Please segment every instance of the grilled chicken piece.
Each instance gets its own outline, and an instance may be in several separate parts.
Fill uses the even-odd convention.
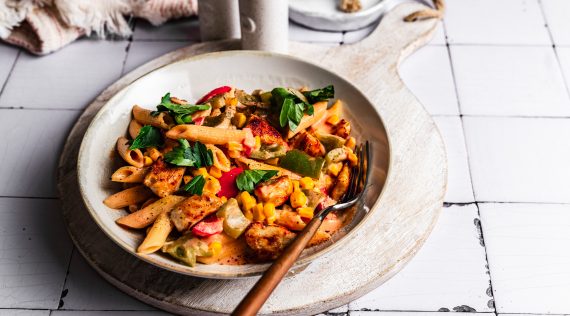
[[[306,225],[306,224],[302,219],[298,213],[290,209],[284,209],[282,210],[277,210],[277,217],[275,221],[275,224],[283,226],[291,230],[295,231],[299,231],[303,229]]]
[[[306,132],[302,132],[296,136],[293,141],[293,147],[297,148],[301,150],[314,157],[321,157],[325,155],[326,151],[324,145],[314,136]]]
[[[201,196],[195,195],[188,198],[177,205],[172,212],[170,217],[178,231],[182,232],[190,228],[207,216],[217,211],[218,208],[223,204],[222,199],[214,195],[207,194],[202,194]]]
[[[312,237],[307,246],[307,247],[311,247],[322,243],[328,241],[331,237],[331,235],[330,234],[326,232],[321,230],[317,230],[317,231],[313,237]]]
[[[250,128],[254,136],[259,136],[262,144],[268,145],[271,144],[275,144],[284,145],[285,143],[281,135],[277,130],[277,129],[270,125],[268,121],[258,116],[253,115],[245,127]]]
[[[260,259],[273,259],[277,258],[284,248],[292,241],[296,234],[281,226],[273,225],[265,225],[259,222],[255,222],[245,233],[245,239],[248,246],[255,251],[255,252]]]
[[[291,194],[293,190],[293,185],[291,179],[287,176],[282,176],[267,181],[261,184],[256,188],[254,192],[257,197],[264,203],[271,202],[276,206],[280,206],[285,203]]]
[[[161,198],[172,194],[178,190],[184,174],[185,168],[183,167],[169,167],[162,159],[158,159],[152,166],[151,170],[146,176],[143,183],[153,191],[157,195]]]
[[[341,119],[341,121],[335,125],[334,129],[333,130],[333,134],[343,138],[346,139],[350,136],[351,130],[351,124],[347,121],[345,119]]]
[[[348,188],[350,175],[350,168],[348,164],[344,164],[344,165],[339,174],[337,178],[337,181],[331,193],[331,198],[335,200],[339,200],[346,192]]]

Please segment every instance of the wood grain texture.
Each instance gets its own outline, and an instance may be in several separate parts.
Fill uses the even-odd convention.
[[[354,82],[375,104],[386,125],[392,148],[391,172],[377,209],[344,246],[325,255],[306,268],[283,281],[261,311],[265,314],[295,315],[319,313],[342,305],[359,297],[383,283],[402,268],[419,249],[433,228],[441,209],[447,181],[446,156],[441,136],[430,117],[410,91],[404,86],[397,73],[397,68],[400,61],[429,40],[436,26],[436,21],[405,23],[401,19],[411,12],[420,9],[421,4],[401,4],[387,15],[374,32],[366,39],[356,44],[327,48],[308,44],[290,43],[290,54],[315,62],[338,73]],[[127,75],[105,90],[85,111],[72,131],[60,160],[58,185],[63,205],[63,214],[72,239],[90,264],[107,280],[125,292],[156,307],[180,314],[219,314],[231,312],[246,292],[254,283],[256,279],[224,280],[212,280],[187,277],[162,270],[139,260],[122,250],[103,234],[84,208],[77,185],[76,160],[79,146],[88,124],[101,106],[120,89],[151,70],[185,57],[213,51],[240,49],[239,41],[230,40],[197,44],[175,51],[150,62]]]

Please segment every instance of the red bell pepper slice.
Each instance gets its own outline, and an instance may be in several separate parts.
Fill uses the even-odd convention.
[[[221,86],[209,92],[201,98],[195,103],[198,105],[203,104],[210,100],[212,98],[218,95],[229,92],[232,88],[229,86]]]
[[[207,237],[223,232],[223,219],[213,215],[207,217],[200,222],[195,225],[192,229],[192,233],[196,236],[201,237]]]
[[[206,117],[199,117],[195,119],[194,118],[193,123],[196,125],[203,125],[205,118]]]
[[[239,192],[236,184],[236,180],[237,176],[243,172],[242,168],[237,167],[230,170],[230,171],[223,173],[221,177],[218,180],[220,184],[221,188],[219,192],[217,193],[218,197],[224,196],[227,198],[232,198],[236,196]]]

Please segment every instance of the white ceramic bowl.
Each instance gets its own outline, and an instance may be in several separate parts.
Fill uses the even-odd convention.
[[[339,0],[289,0],[289,16],[291,20],[308,27],[319,30],[332,31],[349,31],[363,28],[378,20],[379,17],[389,9],[387,5],[388,0],[361,0],[362,8],[360,11],[352,13],[346,13],[339,10]]]
[[[109,195],[117,191],[118,187],[109,180],[114,167],[110,158],[117,138],[126,133],[131,116],[131,110],[134,103],[152,110],[166,92],[186,100],[195,100],[215,87],[223,85],[235,86],[250,91],[260,88],[269,89],[278,86],[298,86],[321,87],[332,83],[335,87],[337,97],[346,101],[346,113],[353,125],[358,139],[359,133],[374,143],[374,157],[371,183],[375,184],[368,191],[363,205],[358,208],[354,220],[340,232],[335,234],[332,241],[306,250],[294,267],[304,266],[319,256],[344,242],[350,236],[341,237],[356,231],[360,223],[366,219],[366,212],[376,203],[386,179],[390,157],[388,139],[383,123],[373,106],[361,92],[346,80],[322,68],[301,60],[283,55],[249,51],[230,51],[202,55],[181,60],[153,71],[135,81],[112,97],[93,119],[82,141],[78,159],[78,173],[80,189],[84,201],[93,218],[105,233],[121,247],[141,259],[158,266],[179,273],[206,278],[234,278],[259,275],[267,268],[268,264],[252,264],[236,266],[198,264],[194,267],[187,266],[159,253],[148,255],[137,254],[136,249],[144,237],[141,232],[124,229],[116,224],[115,220],[127,212],[108,208],[101,202]]]

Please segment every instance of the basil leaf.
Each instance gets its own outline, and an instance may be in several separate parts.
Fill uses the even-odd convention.
[[[252,192],[256,185],[271,178],[279,172],[276,170],[245,170],[237,176],[236,181],[237,188],[241,191],[245,191]]]
[[[198,111],[206,110],[211,107],[208,105],[199,105],[185,104],[183,105],[174,103],[170,101],[170,93],[166,93],[161,99],[161,103],[157,107],[156,111],[151,112],[151,115],[155,116],[162,112],[168,112],[175,117],[175,121],[179,124],[183,124],[192,122],[186,117]]]
[[[307,98],[308,102],[309,103],[313,103],[321,101],[324,101],[329,99],[334,98],[334,87],[332,84],[321,89],[317,89],[309,91],[303,92],[303,95]]]
[[[129,148],[131,150],[142,148],[153,147],[159,147],[163,146],[164,142],[163,138],[159,129],[155,127],[148,125],[144,125],[140,130],[137,136]]]
[[[279,117],[279,123],[281,127],[289,126],[289,129],[293,131],[297,128],[301,121],[305,112],[308,115],[314,115],[313,101],[306,96],[308,95],[312,96],[316,99],[321,99],[327,96],[334,95],[334,87],[331,85],[322,89],[314,90],[303,94],[293,89],[287,89],[279,87],[275,88],[271,91],[273,103],[277,106],[281,106]]]
[[[206,182],[205,178],[201,175],[199,175],[195,177],[181,189],[191,194],[201,195],[203,191],[204,186]]]
[[[213,163],[213,152],[209,149],[203,144],[197,141],[192,148],[189,143],[186,139],[178,139],[180,146],[175,147],[172,151],[169,152],[164,155],[164,160],[169,163],[179,166],[195,167],[198,168],[205,166],[211,166]]]
[[[287,125],[289,118],[289,113],[294,105],[292,99],[289,98],[284,100],[282,106],[279,119],[281,127],[285,127]]]

